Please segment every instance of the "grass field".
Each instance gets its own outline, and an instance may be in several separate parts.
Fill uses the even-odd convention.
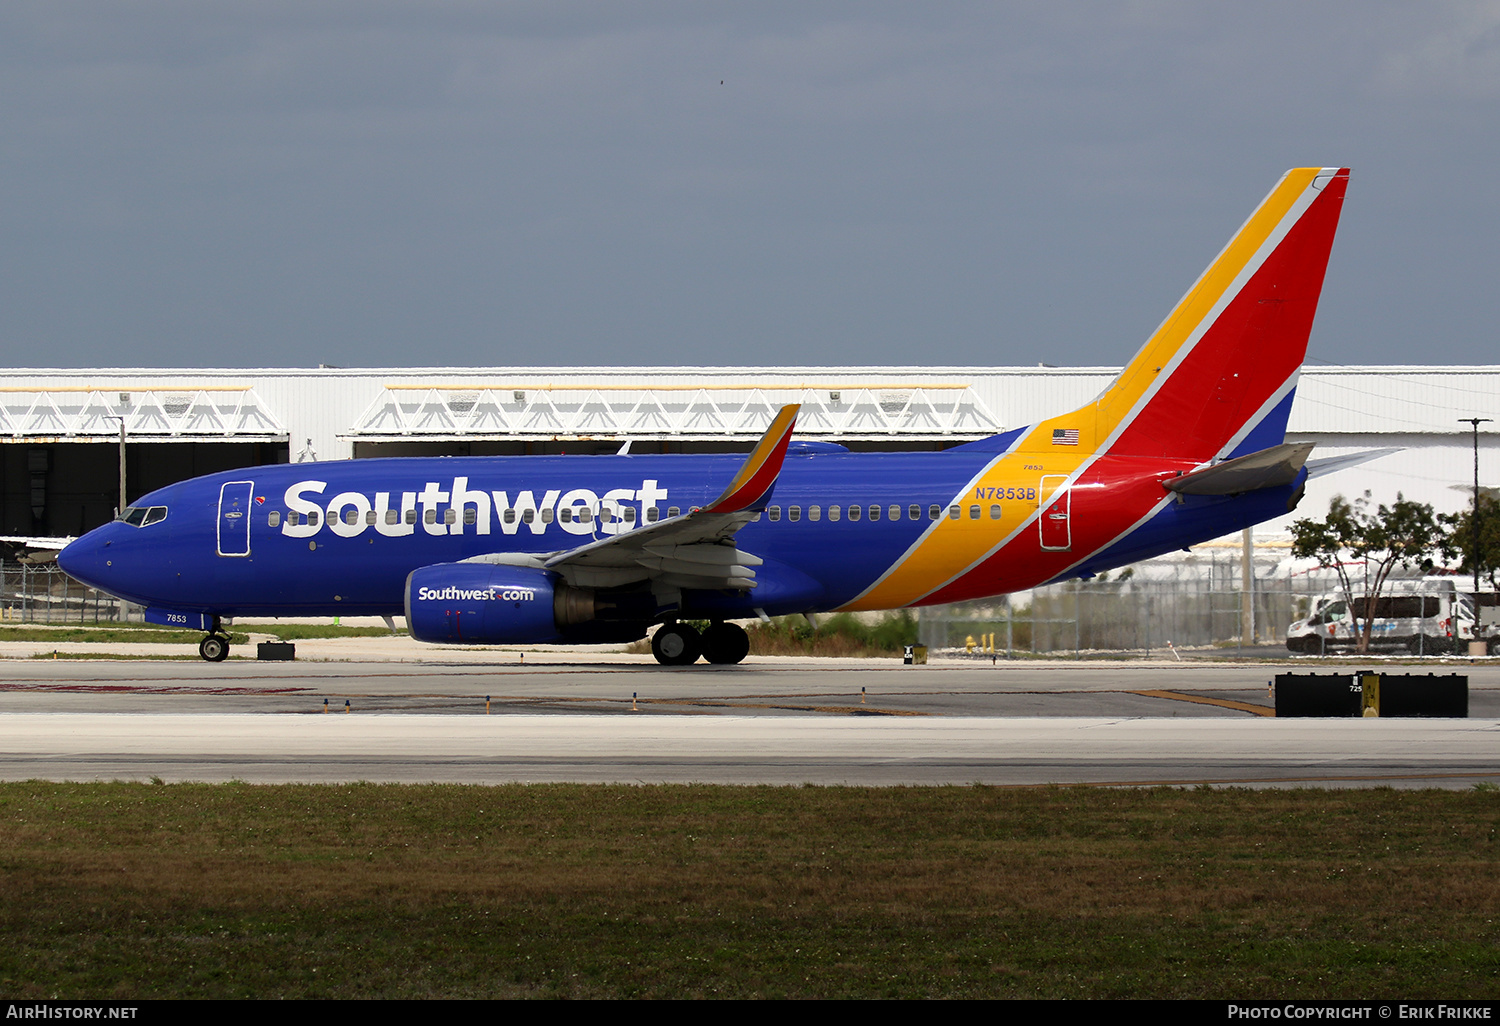
[[[76,785],[31,782],[0,785],[0,993],[12,998],[569,996],[580,997],[1495,997],[1500,966],[1500,791],[1310,791],[772,787]]]

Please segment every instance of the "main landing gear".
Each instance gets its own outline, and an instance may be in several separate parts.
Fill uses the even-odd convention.
[[[708,662],[716,664],[734,664],[743,660],[748,653],[749,639],[744,629],[733,623],[714,622],[701,634],[693,627],[680,621],[662,625],[652,637],[652,652],[659,663],[670,666],[691,665],[702,655]]]

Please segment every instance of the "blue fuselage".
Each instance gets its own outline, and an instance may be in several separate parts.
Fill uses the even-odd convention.
[[[94,530],[67,549],[60,562],[78,580],[141,605],[225,616],[267,615],[400,614],[408,574],[419,568],[499,553],[556,553],[688,511],[713,501],[743,461],[742,456],[653,455],[389,459],[267,466],[190,480],[154,492],[133,503],[135,525],[121,519]],[[763,559],[755,589],[688,595],[682,613],[721,617],[831,610],[849,603],[910,552],[942,519],[1037,508],[1036,482],[969,494],[996,452],[961,449],[938,453],[789,453],[766,511],[736,534],[734,545]],[[1197,499],[1168,506],[1107,550],[1076,552],[1076,572],[1090,573],[1213,537],[1276,513],[1291,489],[1276,489],[1253,502]],[[1002,542],[1002,525],[972,524],[981,548]],[[1105,516],[1082,490],[1073,501],[1073,517]],[[988,594],[1044,582],[1042,578],[1023,582],[996,579]]]

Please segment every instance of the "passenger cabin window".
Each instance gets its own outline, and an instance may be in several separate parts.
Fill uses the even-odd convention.
[[[269,513],[268,520],[268,526],[274,528],[280,526],[281,516],[280,511],[273,510]]]
[[[512,508],[506,508],[503,512],[503,522],[506,524],[514,524],[516,521],[516,511]]]
[[[588,524],[592,522],[592,511],[587,508],[577,509],[575,516],[579,523]]]
[[[873,522],[881,520],[881,506],[873,504],[869,506],[869,520]]]
[[[659,520],[660,514],[659,510],[654,506],[646,508],[645,517],[647,522],[655,522]]]
[[[375,510],[366,511],[365,518],[366,525],[374,525],[377,521],[377,514]]]
[[[958,520],[961,516],[961,507],[957,505],[953,505],[949,509],[948,515],[950,520]]]
[[[928,507],[928,516],[930,520],[937,520],[941,518],[941,508],[938,504],[933,504]]]
[[[896,504],[889,505],[888,514],[888,519],[895,521],[899,521],[901,518],[901,507]]]
[[[628,524],[634,524],[637,518],[637,512],[634,506],[628,506],[623,509],[623,519]]]
[[[561,523],[571,523],[573,518],[573,510],[569,507],[563,507],[558,510],[558,518]]]
[[[444,523],[448,525],[454,525],[457,521],[457,511],[451,507],[444,511]]]
[[[319,524],[321,516],[320,511],[314,510],[307,513],[307,524],[311,526],[315,526]]]
[[[679,516],[681,511],[679,507],[675,506],[672,506],[668,508],[667,514],[669,518]]]
[[[775,522],[780,521],[782,511],[780,506],[770,506],[767,511],[770,521]]]
[[[830,522],[837,522],[841,519],[842,507],[835,505],[830,505],[828,509],[828,518]]]
[[[435,524],[437,521],[436,510],[432,508],[425,509],[424,518],[424,522],[427,524]]]
[[[527,509],[521,512],[521,518],[524,523],[529,524],[533,523],[535,518],[535,511],[531,509]]]
[[[541,519],[544,524],[549,524],[553,522],[554,518],[554,512],[553,508],[549,507],[540,511]],[[531,519],[527,517],[526,522],[530,523]]]
[[[464,524],[470,526],[477,525],[477,509],[473,507],[467,507],[464,512]]]
[[[287,523],[292,526],[299,526],[301,521],[301,517],[300,513],[294,511],[287,514]]]
[[[810,506],[808,510],[808,519],[815,522],[821,520],[821,506]]]
[[[417,522],[417,512],[414,508],[405,511],[405,523],[409,525],[415,525]]]
[[[971,505],[969,509],[969,518],[972,520],[976,520],[980,519],[981,509],[979,505]]]
[[[917,504],[911,504],[908,508],[908,520],[916,521],[921,519],[921,507]]]
[[[358,510],[350,508],[343,512],[343,522],[348,525],[355,525],[358,521]]]
[[[861,519],[861,507],[857,505],[850,505],[847,510],[848,520],[855,523]]]
[[[798,505],[792,505],[788,507],[788,519],[793,522],[800,521],[801,517],[801,507]]]
[[[387,509],[385,516],[385,523],[388,525],[394,525],[398,523],[399,517],[399,510]]]
[[[991,505],[990,510],[990,520],[1000,520],[1002,515],[1001,507],[998,505]]]

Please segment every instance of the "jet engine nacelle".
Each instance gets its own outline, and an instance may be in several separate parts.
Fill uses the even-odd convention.
[[[447,563],[418,568],[407,577],[405,597],[406,618],[411,635],[421,641],[433,643],[508,644],[544,643],[561,639],[554,607],[558,591],[570,592],[555,574],[541,569],[484,563]]]

